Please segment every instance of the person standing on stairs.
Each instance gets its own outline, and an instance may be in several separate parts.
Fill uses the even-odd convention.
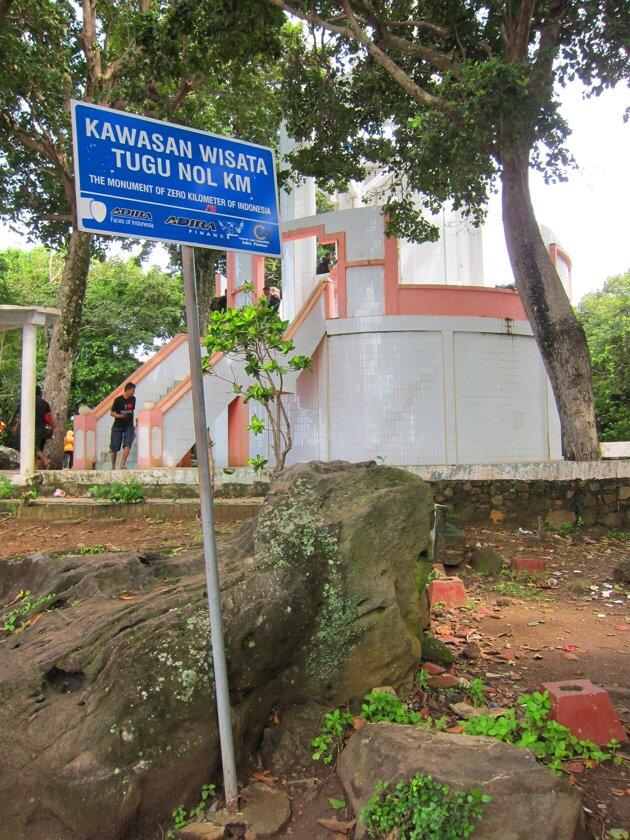
[[[114,419],[111,432],[111,464],[112,470],[116,468],[117,455],[122,445],[122,454],[120,469],[124,469],[135,436],[134,421],[134,415],[136,400],[134,395],[136,387],[133,382],[129,382],[124,385],[123,395],[115,398],[110,414]]]

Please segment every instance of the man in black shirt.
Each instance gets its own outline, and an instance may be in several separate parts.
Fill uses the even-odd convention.
[[[317,266],[316,273],[317,275],[330,273],[333,263],[333,255],[331,251],[327,251],[324,256],[320,261]]]
[[[37,464],[45,469],[49,469],[49,461],[44,452],[46,441],[52,437],[52,433],[55,427],[55,423],[52,414],[50,405],[42,396],[42,388],[37,385],[36,390],[35,413],[35,445]]]
[[[116,468],[117,453],[123,448],[120,469],[124,469],[135,436],[134,423],[134,415],[136,400],[134,395],[136,386],[131,381],[124,386],[123,395],[115,398],[110,414],[114,419],[111,432],[111,461],[112,469]]]

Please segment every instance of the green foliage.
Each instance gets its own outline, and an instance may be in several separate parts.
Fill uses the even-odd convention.
[[[466,692],[474,706],[482,706],[487,704],[488,698],[485,684],[479,677],[475,677],[470,682],[466,690]]]
[[[361,714],[369,722],[391,722],[406,725],[416,725],[420,723],[421,717],[419,713],[408,708],[395,694],[387,692],[370,692],[365,697],[361,709]]]
[[[472,735],[483,735],[514,744],[519,748],[531,750],[538,759],[543,762],[554,772],[559,773],[563,762],[574,759],[584,759],[599,762],[609,759],[617,760],[615,754],[616,745],[611,742],[609,751],[605,752],[592,742],[575,738],[568,729],[550,718],[551,704],[548,693],[535,692],[529,695],[522,695],[517,702],[522,714],[518,717],[514,709],[509,709],[502,717],[483,716],[469,719],[463,723],[465,733]]]
[[[343,810],[346,806],[345,800],[341,800],[333,797],[329,797],[328,800],[329,804],[336,810]]]
[[[324,764],[328,764],[332,762],[336,751],[342,742],[348,730],[352,725],[352,715],[347,711],[340,709],[336,709],[325,714],[322,732],[310,742],[314,750],[312,756],[313,760],[322,760]]]
[[[127,482],[113,482],[108,485],[96,485],[91,487],[88,492],[91,498],[99,500],[106,500],[115,503],[128,504],[141,503],[146,500],[145,488],[134,478]]]
[[[184,300],[180,277],[154,268],[144,272],[134,259],[113,258],[105,261],[93,260],[88,279],[82,328],[78,340],[78,356],[74,366],[70,405],[75,412],[82,403],[94,407],[136,370],[146,356],[183,329]],[[62,255],[38,247],[29,252],[12,249],[0,253],[0,285],[7,289],[7,302],[29,305],[54,306],[59,289],[59,275],[63,261]],[[0,417],[10,424],[16,419],[19,406],[21,337],[19,331],[0,332]],[[45,331],[38,330],[37,365],[41,373],[45,368],[47,352]]]
[[[421,647],[423,660],[434,663],[446,668],[450,667],[454,661],[454,657],[447,645],[436,638],[427,634],[423,634],[421,642]]]
[[[216,797],[216,786],[213,784],[207,784],[202,787],[200,800],[198,804],[190,809],[187,816],[185,807],[181,805],[174,809],[172,813],[174,824],[173,828],[169,829],[166,835],[167,840],[173,840],[176,831],[187,826],[191,822],[195,820],[209,805],[208,799]]]
[[[298,372],[311,368],[311,357],[294,354],[294,342],[283,337],[289,322],[282,321],[273,308],[269,306],[264,298],[253,299],[253,286],[247,284],[246,289],[250,296],[250,302],[238,309],[212,312],[204,342],[208,353],[205,364],[207,371],[218,376],[216,369],[216,354],[229,354],[230,358],[241,361],[246,375],[255,381],[247,387],[235,377],[230,380],[234,393],[242,395],[245,402],[255,401],[261,405],[266,416],[266,422],[256,414],[252,415],[248,428],[256,436],[269,432],[275,462],[274,471],[281,470],[292,445],[290,424],[282,397],[285,378],[291,372]],[[248,460],[256,472],[262,471],[268,462],[261,454]]]
[[[596,416],[600,438],[604,441],[621,441],[630,439],[630,272],[607,279],[601,291],[589,293],[583,298],[577,308],[577,314],[586,334],[592,365]]]
[[[0,476],[0,499],[9,499],[14,493],[14,488],[12,483],[9,479],[4,476]]]
[[[429,684],[429,676],[426,670],[420,669],[416,674],[414,678],[414,683],[423,691],[428,691],[430,687]]]
[[[11,610],[5,619],[3,626],[5,631],[12,633],[22,628],[26,623],[31,614],[56,597],[55,593],[51,593],[42,596],[38,596],[33,600],[31,600],[31,590],[26,590],[20,600],[18,606]]]
[[[105,546],[101,545],[94,546],[84,546],[80,548],[79,553],[81,555],[97,555],[105,553],[107,550]]]
[[[535,4],[527,21],[524,43],[515,44],[524,31],[513,25],[510,8],[493,2],[425,4],[387,0],[378,3],[348,2],[363,27],[362,38],[397,68],[394,74],[356,40],[349,17],[327,0],[293,0],[288,5],[307,14],[315,14],[341,28],[337,36],[318,28],[302,34],[302,42],[289,50],[282,92],[287,111],[289,134],[304,143],[290,155],[299,173],[313,176],[324,190],[344,189],[351,179],[362,180],[376,165],[389,175],[378,196],[390,218],[389,227],[400,236],[421,241],[436,239],[437,231],[430,217],[448,200],[474,222],[481,221],[487,201],[501,172],[502,160],[516,149],[531,155],[531,162],[548,180],[561,179],[573,161],[564,144],[570,130],[560,114],[555,89],[577,76],[595,93],[628,75],[623,45],[628,29],[618,3],[603,4],[590,0],[580,4]],[[425,23],[419,27],[413,22],[420,16]]]
[[[416,774],[405,783],[401,781],[392,790],[388,782],[379,782],[372,797],[360,814],[360,818],[366,825],[369,835],[376,838],[388,836],[393,832],[401,840],[459,840],[469,836],[484,813],[484,803],[491,801],[491,797],[475,789],[468,792],[452,791],[448,785],[437,782],[432,776]]]

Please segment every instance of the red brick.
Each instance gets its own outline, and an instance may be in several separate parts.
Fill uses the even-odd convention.
[[[458,687],[460,683],[459,678],[447,673],[435,676],[429,678],[429,685],[433,688],[445,688]]]
[[[423,662],[421,665],[422,669],[427,672],[428,676],[437,676],[445,673],[446,669],[439,665],[433,663],[427,662]]]
[[[448,606],[464,606],[467,602],[467,596],[463,581],[458,576],[445,579],[438,579],[431,582],[428,587],[430,603],[434,605],[439,602],[444,603]]]
[[[540,690],[548,691],[552,706],[551,717],[568,728],[575,737],[592,741],[601,746],[606,745],[613,737],[621,742],[629,739],[619,719],[608,694],[604,689],[596,686],[587,680],[566,680],[558,682],[543,683]]]
[[[526,573],[540,574],[544,572],[545,568],[544,559],[540,557],[516,557],[512,559],[511,564],[512,571],[516,573]]]

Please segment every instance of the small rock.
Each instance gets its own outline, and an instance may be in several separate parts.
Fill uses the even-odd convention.
[[[422,669],[426,671],[428,675],[433,676],[437,676],[445,673],[446,669],[440,665],[430,662],[422,662],[421,665]]]
[[[397,694],[394,688],[390,686],[378,686],[371,689],[371,693],[381,693],[393,695],[395,697],[397,697]]]
[[[191,824],[179,830],[175,834],[176,840],[222,840],[225,835],[225,825],[213,822],[201,822]]]
[[[467,659],[471,660],[481,658],[483,654],[482,648],[478,643],[474,642],[470,642],[464,647],[462,651],[462,655]]]
[[[512,604],[512,600],[510,598],[504,597],[500,597],[496,599],[496,605],[502,607],[510,606]]]
[[[429,678],[429,685],[433,688],[446,688],[457,687],[461,684],[459,678],[446,673]]]
[[[501,554],[496,549],[486,546],[475,550],[470,559],[469,564],[477,571],[482,574],[491,575],[497,574],[503,566],[504,560]]]
[[[324,818],[316,820],[318,824],[331,831],[335,832],[345,838],[346,835],[350,833],[356,824],[356,820],[344,822],[339,821],[333,818]]]
[[[291,814],[290,799],[281,791],[258,782],[254,782],[241,791],[241,798],[243,802],[242,815],[247,825],[255,829],[257,837],[268,837],[279,833],[289,821]]]
[[[480,717],[488,714],[489,710],[489,707],[484,705],[477,707],[465,702],[458,702],[450,705],[450,707],[460,718],[467,719],[475,717]]]

